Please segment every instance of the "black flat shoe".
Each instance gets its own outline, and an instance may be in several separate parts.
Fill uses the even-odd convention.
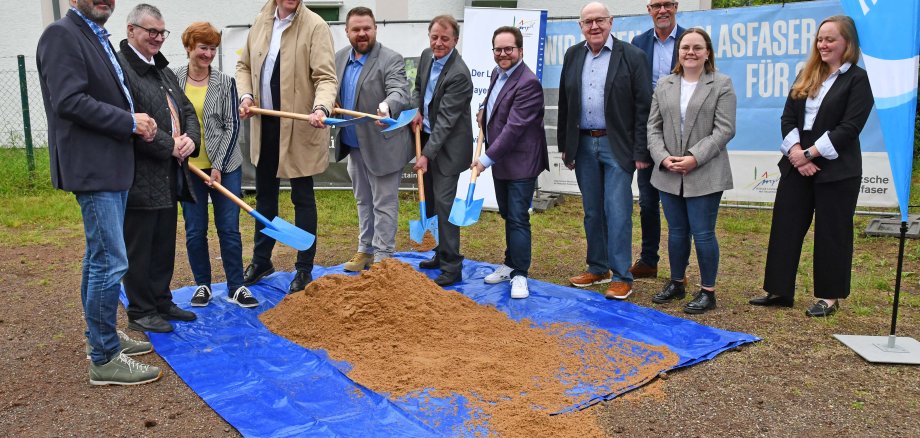
[[[442,287],[450,285],[461,281],[461,274],[457,273],[454,274],[443,272],[433,281],[437,284]]]
[[[157,313],[133,320],[129,320],[128,327],[131,330],[147,332],[167,333],[173,331],[173,326],[159,315]]]
[[[184,310],[180,308],[176,305],[172,304],[167,310],[158,312],[160,317],[161,317],[165,320],[192,321],[197,320],[197,315],[193,312]]]
[[[686,304],[684,308],[684,312],[690,314],[701,314],[716,308],[716,300],[714,291],[708,291],[701,289],[696,295],[693,300]]]
[[[307,271],[301,271],[299,270],[290,284],[288,294],[299,292],[305,289],[308,284],[313,280],[311,272]]]
[[[246,268],[244,272],[243,283],[244,286],[251,286],[259,282],[262,278],[275,272],[272,264],[263,265],[252,263],[250,263]]]
[[[820,299],[808,309],[805,311],[806,316],[811,317],[827,317],[833,315],[839,308],[839,301],[835,301],[833,305],[828,305],[825,301]]]
[[[685,281],[680,281],[670,280],[661,291],[652,297],[652,302],[659,304],[664,304],[676,299],[679,300],[686,297]]]
[[[794,297],[789,297],[770,294],[763,297],[755,298],[749,300],[749,304],[757,306],[776,307],[793,307],[794,303]]]
[[[422,261],[419,263],[419,267],[423,269],[435,269],[439,268],[440,264],[440,263],[437,257],[436,256],[432,258],[427,260]]]

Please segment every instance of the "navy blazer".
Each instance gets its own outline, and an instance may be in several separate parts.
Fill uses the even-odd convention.
[[[650,72],[649,76],[652,77],[653,61],[655,42],[657,38],[654,27],[647,31],[635,36],[631,42],[631,43],[645,52],[648,62],[647,64]],[[671,69],[672,70],[676,67],[679,57],[678,53],[679,51],[677,41],[686,29],[678,25],[676,27],[676,38],[672,54]],[[653,88],[654,88],[656,84],[652,84]]]
[[[647,146],[646,131],[652,93],[650,75],[645,54],[633,45],[614,39],[604,90],[605,121],[608,139],[615,158],[620,166],[629,173],[635,171],[635,161],[652,162]],[[559,151],[563,153],[566,165],[574,163],[580,139],[581,91],[582,73],[587,47],[583,41],[568,48],[564,58],[559,89],[557,135]]]
[[[833,160],[822,157],[815,158],[813,162],[821,170],[814,175],[815,183],[838,181],[842,179],[862,176],[861,151],[859,137],[874,104],[874,99],[866,71],[854,64],[834,81],[821,103],[810,135],[803,132],[806,99],[793,99],[790,91],[781,118],[781,126],[783,139],[796,127],[799,131],[802,149],[810,147],[824,132],[828,132],[830,140],[839,156]],[[781,157],[778,165],[783,175],[794,169],[786,157]]]
[[[44,105],[48,123],[48,137],[52,183],[55,188],[73,192],[90,191],[126,191],[131,187],[134,176],[134,151],[132,141],[133,120],[128,99],[119,83],[117,74],[97,37],[83,20],[72,10],[66,16],[48,26],[38,41],[36,57]]]
[[[543,170],[549,170],[547,145],[544,124],[544,97],[541,83],[531,69],[523,61],[508,78],[498,95],[490,115],[485,106],[483,112],[483,121],[487,132],[486,153],[494,162],[492,169],[494,179],[513,180],[537,177]],[[492,72],[490,86],[485,98],[486,103],[489,99],[500,72],[497,68]]]

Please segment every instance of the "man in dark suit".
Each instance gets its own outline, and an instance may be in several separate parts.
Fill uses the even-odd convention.
[[[398,227],[398,192],[403,167],[409,162],[413,153],[408,128],[381,133],[378,125],[368,123],[339,129],[337,161],[349,157],[347,169],[351,180],[358,209],[359,231],[357,253],[343,266],[346,271],[360,271],[379,261],[391,257],[395,249],[395,238]],[[376,41],[376,25],[373,12],[365,7],[356,7],[349,11],[346,18],[346,33],[351,45],[338,51],[334,57],[339,83],[338,103],[342,108],[386,116],[397,115],[410,105],[410,101],[404,60],[401,55]]]
[[[632,200],[631,182],[634,170],[648,167],[651,160],[647,149],[646,126],[651,100],[651,89],[646,57],[640,49],[610,36],[612,21],[608,8],[600,3],[594,2],[585,6],[580,13],[580,25],[587,42],[576,44],[567,50],[564,59],[559,90],[557,134],[558,146],[565,164],[575,171],[585,213],[584,223],[587,241],[587,271],[570,279],[573,285],[581,287],[604,283],[611,283],[606,292],[607,298],[626,299],[632,292],[632,275],[629,271],[631,262]]]
[[[668,76],[677,64],[678,58],[678,49],[676,41],[685,29],[676,24],[676,14],[679,2],[667,0],[648,0],[647,9],[653,21],[654,27],[632,39],[632,44],[644,51],[647,57],[647,64],[651,73],[651,82],[653,91],[661,77]],[[649,167],[637,170],[637,182],[639,190],[639,197],[641,236],[642,245],[640,255],[630,270],[635,278],[657,278],[657,267],[659,259],[658,251],[661,237],[660,200],[659,191],[650,183],[653,167]]]
[[[412,128],[421,127],[422,154],[414,166],[415,170],[423,173],[426,198],[434,201],[427,204],[429,216],[438,215],[438,244],[435,255],[432,259],[420,263],[420,267],[428,269],[440,267],[441,273],[435,280],[438,285],[445,286],[461,280],[462,258],[460,252],[459,227],[448,221],[460,173],[467,169],[471,160],[473,139],[471,118],[469,108],[472,99],[473,87],[469,69],[455,48],[459,38],[459,25],[453,16],[441,15],[432,19],[429,25],[430,48],[423,51],[420,58],[415,85],[419,113],[412,122]]]
[[[471,167],[481,172],[491,166],[499,212],[505,221],[506,250],[503,264],[483,280],[491,284],[511,280],[511,298],[526,298],[529,294],[527,279],[531,258],[531,233],[529,211],[535,188],[537,176],[544,170],[548,170],[548,154],[544,126],[544,97],[541,83],[533,72],[523,61],[523,36],[518,28],[504,25],[495,31],[492,38],[493,54],[497,66],[492,72],[490,85],[484,104],[477,117],[480,126],[485,127],[486,152],[480,157],[475,157]]]
[[[134,178],[134,157],[132,134],[151,141],[156,131],[156,123],[146,114],[135,114],[123,70],[108,39],[109,34],[103,27],[113,10],[115,1],[76,0],[65,17],[48,26],[39,40],[36,57],[49,131],[49,150],[52,182],[55,188],[73,192],[81,208],[86,239],[81,288],[81,298],[86,322],[87,352],[91,359],[89,370],[90,383],[96,385],[132,385],[156,381],[161,375],[160,369],[142,364],[129,357],[153,351],[150,343],[132,340],[116,328],[116,313],[121,280],[128,266],[123,232],[123,224],[128,192]]]

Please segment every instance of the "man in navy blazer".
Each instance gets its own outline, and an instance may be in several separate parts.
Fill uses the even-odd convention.
[[[102,27],[113,12],[114,1],[77,0],[65,17],[50,25],[43,33],[38,44],[36,58],[44,104],[48,123],[51,176],[54,187],[74,193],[83,217],[86,240],[81,296],[87,328],[87,354],[91,359],[89,370],[90,383],[96,385],[133,385],[157,380],[162,374],[158,368],[141,364],[128,357],[153,351],[150,343],[132,340],[116,329],[116,314],[120,284],[128,265],[123,234],[123,223],[128,191],[134,179],[134,154],[132,135],[137,135],[149,141],[156,132],[156,124],[148,114],[133,114],[133,102],[125,80],[125,74],[108,39],[108,32]]]
[[[566,166],[575,171],[585,213],[584,223],[587,241],[587,271],[569,280],[577,287],[586,287],[594,284],[611,283],[605,294],[608,298],[625,299],[630,295],[633,278],[631,273],[632,195],[631,185],[634,170],[650,166],[651,158],[647,148],[646,127],[651,101],[651,91],[647,60],[642,51],[630,44],[618,40],[611,35],[612,18],[606,6],[594,1],[582,8],[579,23],[586,42],[572,45],[565,53],[559,88],[557,136],[559,149]]]
[[[511,298],[526,298],[529,294],[527,279],[531,258],[531,231],[528,211],[534,194],[537,176],[544,170],[548,170],[548,154],[544,126],[544,97],[541,83],[533,72],[523,61],[523,36],[518,28],[504,25],[495,31],[492,38],[493,54],[497,67],[492,71],[490,86],[477,118],[480,126],[485,128],[486,152],[480,157],[475,157],[471,166],[481,172],[491,166],[497,202],[500,214],[505,221],[506,250],[503,264],[484,279],[491,284],[511,280]]]
[[[678,49],[676,41],[685,29],[676,24],[676,14],[679,2],[668,0],[648,0],[647,8],[654,25],[651,29],[634,37],[631,43],[645,52],[651,74],[651,82],[653,91],[661,77],[668,76],[676,65],[678,60]],[[653,166],[637,170],[637,182],[639,190],[640,223],[641,227],[641,254],[630,270],[634,278],[657,278],[658,253],[661,235],[660,202],[659,192],[650,182]]]

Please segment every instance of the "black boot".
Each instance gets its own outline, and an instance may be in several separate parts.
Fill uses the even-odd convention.
[[[716,308],[716,299],[714,291],[709,291],[702,289],[696,294],[693,300],[686,304],[684,308],[684,312],[690,314],[701,314],[713,309]]]
[[[683,299],[686,295],[685,284],[686,280],[682,280],[678,281],[674,280],[670,280],[661,291],[652,297],[652,302],[659,304],[664,304],[676,299],[679,300]]]

